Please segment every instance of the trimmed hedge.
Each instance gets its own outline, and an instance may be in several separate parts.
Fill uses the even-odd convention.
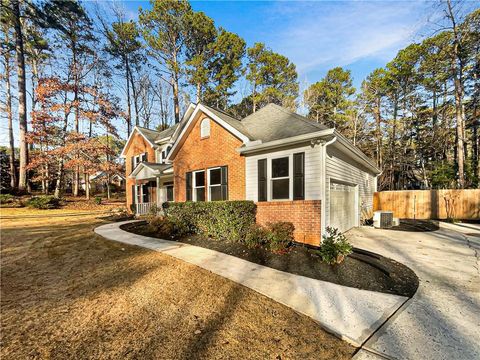
[[[213,202],[183,202],[165,203],[164,208],[166,216],[184,233],[198,233],[218,240],[243,241],[250,228],[255,224],[256,210],[256,205],[251,201],[217,201]]]

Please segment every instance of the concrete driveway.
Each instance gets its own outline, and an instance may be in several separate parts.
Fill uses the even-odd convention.
[[[420,281],[419,289],[412,299],[408,301],[371,337],[366,341],[362,349],[356,354],[355,359],[379,359],[383,358],[406,359],[480,359],[480,278],[479,274],[480,230],[478,226],[465,224],[468,226],[442,225],[438,231],[426,232],[410,232],[374,229],[367,226],[349,231],[348,236],[354,246],[373,251],[403,263],[415,271]]]

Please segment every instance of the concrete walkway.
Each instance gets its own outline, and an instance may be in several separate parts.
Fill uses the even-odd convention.
[[[130,233],[120,229],[121,225],[130,221],[99,226],[95,229],[96,233],[108,239],[132,245],[137,245],[169,255],[208,270],[245,286],[312,318],[328,331],[358,347],[409,298],[346,287],[331,283],[291,274],[256,264],[219,252],[186,244],[147,237]]]
[[[478,254],[480,249],[480,227],[471,224],[455,225],[440,223],[440,230],[432,232],[405,232],[390,230],[382,230],[364,227],[349,231],[348,236],[354,246],[373,251],[396,260],[410,267],[420,279],[420,286],[415,295],[371,337],[357,354],[354,359],[380,359],[384,358],[401,359],[480,359],[480,283]]]

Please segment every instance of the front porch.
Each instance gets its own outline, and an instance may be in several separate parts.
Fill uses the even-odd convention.
[[[144,162],[137,166],[129,177],[133,181],[132,186],[131,211],[138,215],[146,215],[155,207],[161,208],[162,204],[167,201],[173,201],[173,169],[171,165]]]

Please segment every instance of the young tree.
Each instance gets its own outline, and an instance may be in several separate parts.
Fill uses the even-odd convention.
[[[319,122],[333,126],[339,129],[344,129],[346,121],[346,112],[351,109],[353,104],[352,97],[355,92],[349,70],[345,70],[339,67],[337,67],[328,71],[326,76],[320,81],[311,85],[304,94],[304,101],[309,111],[309,116]]]
[[[270,102],[286,107],[294,111],[296,107],[295,101],[298,96],[299,85],[297,79],[298,77],[295,66],[289,59],[284,56],[267,49],[263,43],[255,43],[253,47],[247,49],[247,73],[246,78],[250,83],[252,91],[252,112],[255,112],[259,106],[263,106]]]
[[[53,29],[57,30],[61,40],[69,51],[67,81],[72,82],[73,98],[74,131],[80,135],[80,90],[86,77],[94,65],[93,57],[94,53],[93,48],[93,43],[95,39],[93,32],[93,25],[91,20],[84,7],[77,1],[49,0],[44,6],[43,11],[46,15],[46,24]],[[74,176],[74,184],[73,195],[78,197],[80,184],[80,176],[79,169],[76,169]]]
[[[382,67],[374,70],[362,83],[361,101],[365,103],[367,113],[371,114],[374,120],[375,126],[374,134],[375,140],[375,150],[374,152],[377,166],[382,170],[383,164],[383,148],[382,150],[383,145],[382,141],[383,137],[382,128],[382,100],[386,92],[385,85],[385,71]]]
[[[117,21],[111,24],[111,26],[104,25],[104,32],[108,42],[107,43],[106,50],[112,57],[118,61],[116,68],[124,72],[126,90],[127,110],[127,139],[131,132],[132,120],[132,113],[131,109],[132,97],[130,88],[132,87],[136,93],[135,83],[133,79],[133,67],[137,67],[144,58],[141,51],[142,46],[139,39],[139,31],[135,22],[131,21],[126,22],[121,14],[117,12]],[[135,125],[139,125],[139,115],[137,108]]]
[[[240,76],[242,71],[242,59],[245,54],[245,49],[246,45],[244,40],[236,34],[220,29],[215,42],[211,44],[211,48],[214,55],[208,64],[210,72],[210,79],[204,99],[207,104],[226,110],[229,104],[229,98],[235,94],[231,89]]]
[[[179,85],[180,79],[184,70],[184,57],[188,20],[192,11],[189,3],[185,0],[151,0],[152,10],[144,10],[140,8],[140,13],[139,20],[142,27],[142,33],[151,53],[159,62],[161,66],[160,73],[160,77],[166,81],[172,88],[174,107],[175,123],[180,122],[180,103],[179,96],[180,92]]]
[[[214,55],[214,50],[212,45],[215,41],[217,37],[217,32],[213,20],[202,12],[192,12],[186,15],[187,22],[186,33],[186,71],[188,83],[195,87],[196,103],[202,101],[204,92],[210,81],[210,64]]]

